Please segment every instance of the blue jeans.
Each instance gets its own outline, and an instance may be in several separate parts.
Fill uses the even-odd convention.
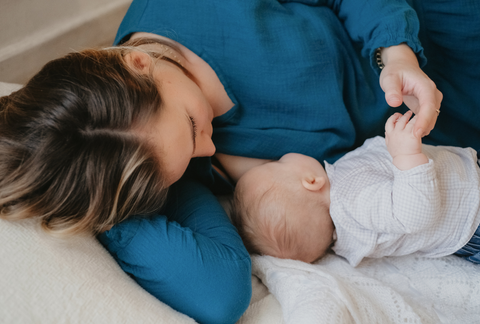
[[[461,257],[465,258],[467,260],[477,264],[480,264],[480,224],[473,236],[470,240],[466,245],[456,252],[454,254]],[[480,168],[480,154],[478,151],[477,154],[477,163]]]
[[[462,248],[453,254],[464,258],[467,260],[477,264],[480,264],[480,226],[479,226],[473,236],[467,244]]]

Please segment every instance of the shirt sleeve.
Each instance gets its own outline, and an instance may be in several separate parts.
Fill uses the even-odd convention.
[[[350,0],[298,0],[296,1],[282,1],[285,2],[297,2],[304,3],[308,5],[327,6],[332,9],[342,22],[349,35],[353,41],[361,44],[362,48],[362,55],[370,58],[371,65],[374,69],[378,70],[377,64],[375,58],[375,50],[380,47],[387,47],[406,43],[416,53],[421,67],[427,63],[418,37],[420,26],[418,17],[414,9],[404,0],[372,0],[368,1]]]
[[[124,271],[130,274],[143,288],[163,302],[201,323],[235,323],[247,308],[251,297],[251,263],[250,258],[236,230],[229,220],[224,210],[214,195],[203,185],[195,181],[183,179],[171,187],[168,202],[162,214],[146,217],[135,216],[115,226],[109,231],[102,234],[99,239],[115,258]]]

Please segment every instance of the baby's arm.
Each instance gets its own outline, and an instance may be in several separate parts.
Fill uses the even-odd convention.
[[[400,170],[408,170],[425,163],[429,161],[427,157],[422,151],[422,146],[421,137],[416,137],[413,132],[416,117],[410,119],[412,115],[412,111],[409,111],[403,115],[396,113],[391,116],[387,121],[385,127],[385,137],[387,148],[393,160],[393,164]]]

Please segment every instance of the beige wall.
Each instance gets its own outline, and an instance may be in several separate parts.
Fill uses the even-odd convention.
[[[7,82],[23,83],[27,80],[48,61],[71,51],[93,46],[99,46],[111,44],[122,18],[132,0],[0,0],[0,81]]]

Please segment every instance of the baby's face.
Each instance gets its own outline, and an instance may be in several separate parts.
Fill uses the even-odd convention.
[[[284,235],[295,244],[292,249],[280,251],[274,247],[266,253],[277,257],[300,260],[310,263],[322,256],[331,243],[333,235],[333,223],[328,212],[330,185],[325,170],[318,161],[308,156],[292,153],[284,156],[278,161],[268,163],[252,169],[241,179],[245,188],[251,192],[254,200],[262,195],[273,187],[287,193],[284,201],[275,200],[279,204],[285,206],[285,219],[276,221],[272,219],[269,223],[273,226],[279,221],[285,224]],[[325,183],[316,186],[321,180]]]

